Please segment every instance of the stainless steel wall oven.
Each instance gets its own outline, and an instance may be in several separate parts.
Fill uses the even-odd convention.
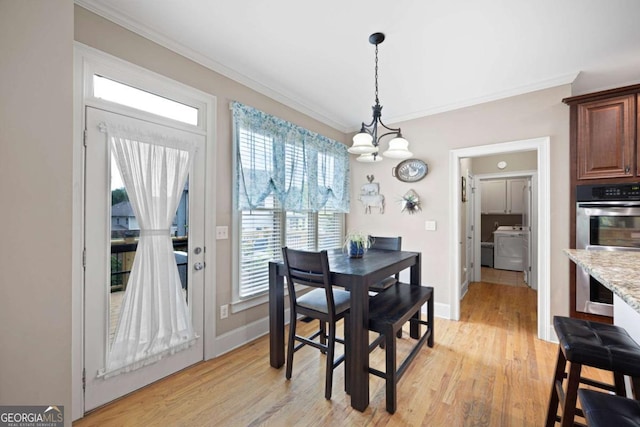
[[[583,185],[577,186],[576,201],[576,248],[590,250],[625,251],[640,251],[640,183],[636,184],[615,184]],[[605,287],[582,268],[576,266],[576,311],[607,316],[613,316],[613,293]]]

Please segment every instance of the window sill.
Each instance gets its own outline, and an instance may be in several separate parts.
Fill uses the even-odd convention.
[[[268,291],[266,293],[247,298],[243,300],[238,300],[230,302],[231,308],[231,313],[233,314],[241,312],[263,304],[268,303],[269,297]],[[295,285],[296,292],[303,292],[310,288],[306,286]],[[285,285],[284,294],[286,298],[288,295],[288,291]]]
[[[268,293],[264,293],[242,300],[235,301],[231,302],[231,313],[233,314],[267,303],[269,298]]]

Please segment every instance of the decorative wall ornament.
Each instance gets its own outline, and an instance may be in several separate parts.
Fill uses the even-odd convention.
[[[375,179],[374,175],[367,175],[368,184],[362,185],[360,192],[359,200],[363,203],[365,210],[365,214],[371,214],[371,207],[377,208],[379,213],[382,214],[384,213],[384,196],[379,193],[379,183],[374,183],[373,180]]]
[[[396,167],[392,168],[392,176],[403,182],[415,182],[424,178],[428,172],[428,166],[424,161],[417,159],[407,159],[399,163]]]
[[[417,194],[414,190],[409,190],[403,196],[401,202],[402,207],[400,212],[407,212],[410,214],[414,214],[421,211],[421,203],[419,198]]]

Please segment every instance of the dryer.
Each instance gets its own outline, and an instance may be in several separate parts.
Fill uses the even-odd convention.
[[[494,233],[494,268],[515,271],[524,271],[524,232],[521,226],[500,226]]]

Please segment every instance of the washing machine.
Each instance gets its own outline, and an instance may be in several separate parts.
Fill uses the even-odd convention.
[[[520,226],[500,226],[494,233],[494,268],[515,271],[524,271],[524,232]]]

